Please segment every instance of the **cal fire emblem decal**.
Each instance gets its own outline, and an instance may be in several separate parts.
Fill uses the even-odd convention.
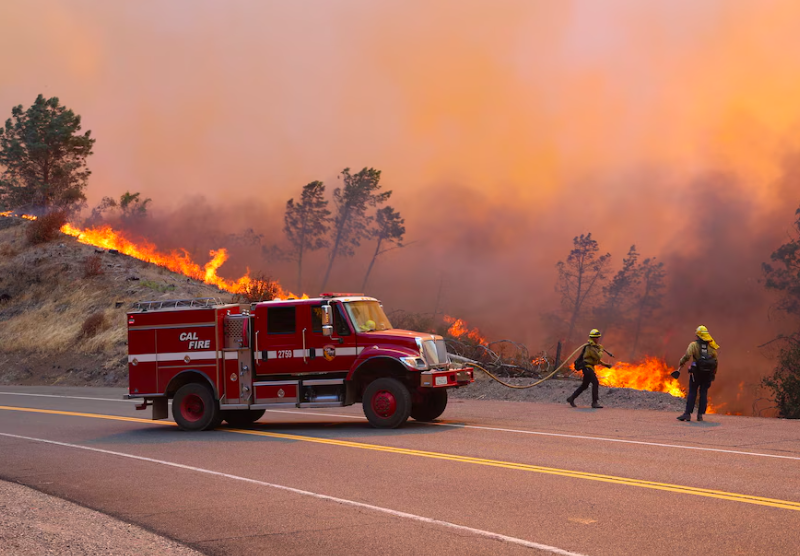
[[[335,357],[336,353],[335,351],[335,347],[331,346],[325,346],[323,349],[323,354],[324,358],[328,361],[332,361]]]

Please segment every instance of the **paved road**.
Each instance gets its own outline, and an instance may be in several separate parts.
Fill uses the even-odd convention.
[[[566,405],[454,400],[438,424],[413,423],[395,431],[369,429],[358,406],[332,410],[268,412],[251,432],[226,429],[202,433],[184,433],[171,423],[147,421],[117,389],[6,387],[0,388],[0,478],[15,481],[123,519],[187,544],[207,554],[584,554],[588,555],[655,554],[797,554],[800,525],[800,422],[710,415],[708,423],[679,423],[673,414],[653,411],[569,409]]]

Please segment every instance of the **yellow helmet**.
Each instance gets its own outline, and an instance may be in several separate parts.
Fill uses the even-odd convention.
[[[699,337],[702,334],[708,334],[708,330],[706,326],[702,325],[701,325],[696,329],[696,333]]]
[[[592,338],[598,338],[602,336],[602,335],[598,329],[592,329],[589,334],[589,337]]]

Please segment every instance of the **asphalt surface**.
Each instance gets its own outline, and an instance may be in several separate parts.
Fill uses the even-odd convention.
[[[437,425],[410,422],[404,428],[388,431],[369,428],[359,407],[269,412],[249,432],[226,429],[193,434],[181,431],[171,423],[146,421],[150,413],[135,411],[134,403],[121,400],[123,389],[0,387],[0,477],[102,512],[170,538],[208,554],[583,554],[588,555],[655,554],[798,554],[800,522],[800,422],[712,415],[703,423],[680,423],[673,413],[614,409],[571,409],[567,405],[453,400]]]

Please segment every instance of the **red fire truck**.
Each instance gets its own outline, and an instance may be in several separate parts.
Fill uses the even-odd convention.
[[[144,399],[137,409],[153,406],[152,419],[165,419],[168,415],[168,399],[172,399],[172,415],[177,424],[184,430],[208,430],[219,426],[224,419],[231,426],[244,427],[258,420],[267,409],[339,407],[361,402],[368,421],[377,428],[393,428],[402,425],[409,417],[428,422],[440,416],[447,405],[447,390],[473,383],[473,368],[452,368],[442,336],[394,329],[377,299],[358,294],[328,294],[312,299],[277,300],[246,305],[223,304],[213,298],[140,302],[128,313],[129,399]]]

